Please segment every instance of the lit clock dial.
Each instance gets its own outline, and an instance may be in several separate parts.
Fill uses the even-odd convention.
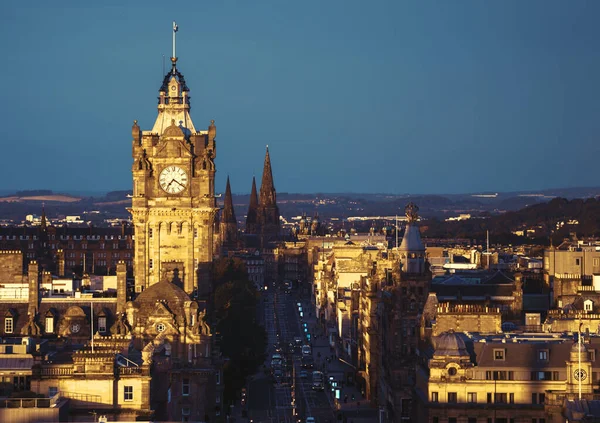
[[[182,192],[186,187],[188,182],[188,177],[185,171],[181,168],[175,165],[171,165],[162,170],[159,177],[159,182],[161,187],[166,193],[171,194],[178,194]]]
[[[574,372],[574,378],[579,381],[579,380],[584,381],[587,377],[587,372],[583,369],[576,369]]]
[[[79,332],[81,328],[80,324],[76,323],[75,323],[71,325],[71,332],[73,333],[77,333]]]

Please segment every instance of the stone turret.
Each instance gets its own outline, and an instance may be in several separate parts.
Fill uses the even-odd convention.
[[[116,274],[117,272],[117,313],[125,313],[127,299],[126,276],[127,273],[125,261],[121,260],[117,263]]]
[[[406,206],[405,210],[408,221],[402,241],[399,248],[400,258],[403,264],[402,271],[409,274],[422,274],[426,272],[425,259],[425,248],[421,238],[418,223],[418,208],[414,203],[410,203]]]
[[[36,316],[39,306],[39,276],[40,278],[39,267],[37,261],[33,260],[29,262],[28,269],[28,275],[29,297],[28,315]]]
[[[60,249],[59,249],[56,256],[57,260],[57,264],[58,276],[60,277],[64,277],[65,275],[65,259],[64,250]]]

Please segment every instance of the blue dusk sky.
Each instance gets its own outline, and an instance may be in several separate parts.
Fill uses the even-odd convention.
[[[265,149],[269,144],[277,192],[463,193],[485,191],[506,191],[598,185],[600,152],[600,2],[539,0],[457,1],[244,0],[236,1],[56,1],[3,1],[0,10],[0,78],[3,82],[1,142],[0,190],[48,188],[57,191],[105,191],[131,188],[131,124],[136,118],[144,131],[152,128],[156,115],[156,99],[162,79],[163,55],[171,56],[171,21],[178,21],[178,66],[191,90],[192,118],[197,129],[205,129],[213,118],[217,126],[217,191],[223,191],[229,173],[234,193],[248,193],[253,173],[260,181]]]

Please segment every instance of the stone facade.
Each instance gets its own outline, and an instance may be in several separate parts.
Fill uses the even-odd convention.
[[[506,336],[486,337],[468,336],[450,331],[435,337],[429,349],[425,347],[417,371],[415,421],[432,423],[453,421],[464,423],[488,421],[491,416],[495,416],[495,421],[512,421],[516,423],[538,421],[552,423],[564,422],[564,400],[576,400],[581,382],[582,398],[590,400],[598,386],[598,366],[594,355],[599,345],[597,338],[588,339],[579,347],[577,342],[565,337],[547,338],[520,336]]]
[[[215,217],[217,212],[214,182],[216,169],[214,161],[216,154],[216,127],[213,120],[206,131],[196,131],[189,115],[190,105],[188,88],[182,75],[177,69],[175,60],[171,71],[166,75],[159,93],[158,116],[152,131],[141,131],[136,121],[132,127],[133,187],[132,206],[130,210],[135,230],[135,260],[134,264],[136,292],[140,292],[154,284],[167,280],[178,284],[188,293],[199,292],[202,296],[210,293],[209,268],[213,258],[213,234]]]

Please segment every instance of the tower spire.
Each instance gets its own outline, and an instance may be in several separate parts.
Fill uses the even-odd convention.
[[[280,233],[279,210],[276,201],[276,191],[274,185],[269,150],[267,145],[266,150],[261,186],[260,190],[259,205],[257,213],[257,226],[260,233],[260,240],[262,246],[269,242],[278,240]]]
[[[246,221],[246,234],[256,234],[258,200],[255,176],[253,176],[251,194],[250,193],[249,206]]]
[[[267,206],[272,206],[276,204],[276,193],[273,180],[272,170],[270,157],[269,150],[267,144],[266,149],[261,185],[260,192],[260,205],[264,207]]]
[[[223,216],[222,222],[227,223],[237,223],[234,210],[231,189],[229,175],[227,179],[226,189],[224,201]]]
[[[45,204],[43,201],[42,206],[42,213],[40,225],[41,228],[44,232],[47,228],[47,225],[45,209]]]
[[[223,211],[222,212],[222,218],[220,224],[220,228],[221,246],[224,252],[236,248],[238,241],[238,237],[237,220],[234,211],[229,177],[228,175],[227,180]]]

